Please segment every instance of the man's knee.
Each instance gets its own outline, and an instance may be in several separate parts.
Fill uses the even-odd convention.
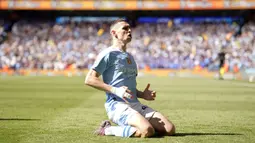
[[[174,124],[172,124],[166,127],[166,134],[170,136],[174,135],[175,133],[175,128]]]
[[[153,136],[155,133],[155,131],[153,127],[152,126],[148,126],[142,130],[141,131],[141,137],[145,138]]]
[[[136,137],[141,137],[141,133],[140,130],[137,129],[136,132],[131,136]]]

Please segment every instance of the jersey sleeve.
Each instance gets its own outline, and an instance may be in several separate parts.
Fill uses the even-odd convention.
[[[109,59],[110,53],[105,53],[103,52],[99,54],[96,59],[92,67],[92,69],[96,71],[101,75],[102,75],[104,71],[108,68],[109,63]]]

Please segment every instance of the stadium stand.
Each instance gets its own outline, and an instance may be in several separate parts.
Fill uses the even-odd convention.
[[[218,66],[217,55],[221,48],[225,46],[228,51],[226,55],[226,66],[232,72],[236,67],[241,68],[248,68],[255,67],[253,60],[255,53],[255,26],[254,22],[246,23],[242,28],[242,34],[237,36],[233,36],[238,26],[235,22],[230,23],[222,22],[198,22],[175,23],[171,21],[165,23],[138,23],[132,30],[133,36],[133,40],[129,47],[129,51],[134,55],[140,68],[148,67],[153,68],[188,69],[192,69],[196,67],[206,68],[209,70],[217,70]],[[110,46],[109,22],[100,22],[72,21],[67,21],[62,23],[58,23],[54,21],[34,21],[20,20],[14,24],[8,38],[0,46],[0,61],[1,67],[7,66],[14,69],[46,69],[63,70],[71,67],[82,69],[90,67],[98,53],[102,50]]]

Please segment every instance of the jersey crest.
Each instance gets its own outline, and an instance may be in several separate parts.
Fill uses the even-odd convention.
[[[127,63],[130,64],[132,64],[131,60],[128,56],[126,59],[127,59]]]

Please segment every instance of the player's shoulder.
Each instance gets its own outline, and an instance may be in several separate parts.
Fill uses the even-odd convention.
[[[134,56],[129,52],[127,52],[128,55],[132,57]]]
[[[110,52],[111,52],[109,48],[107,48],[103,50],[98,53],[97,58],[102,58],[108,56],[109,56]]]
[[[113,52],[117,52],[117,50],[111,47],[109,47],[107,48],[102,50],[99,54],[100,56],[100,54],[103,55],[108,54]]]
[[[100,52],[98,56],[102,57],[107,56],[111,56],[112,55],[113,56],[120,53],[121,52],[116,49],[111,47],[109,47],[105,49]]]
[[[110,50],[109,52],[109,48],[108,48],[101,50],[98,55],[105,55],[109,54]]]
[[[110,47],[109,47],[105,49],[100,52],[99,53],[97,56],[98,61],[100,59],[113,59],[109,57],[117,56],[116,55],[116,53],[117,51]]]

